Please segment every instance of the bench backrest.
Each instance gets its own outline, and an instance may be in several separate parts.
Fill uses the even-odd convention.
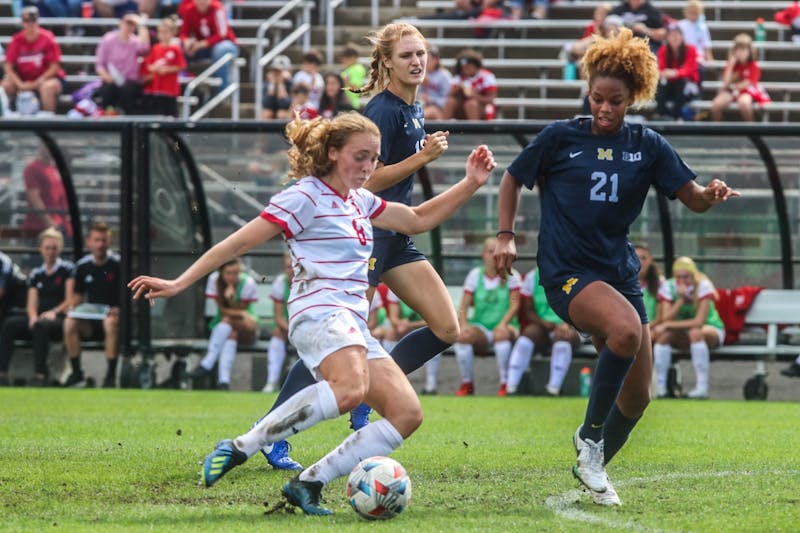
[[[756,296],[747,313],[745,321],[748,324],[758,325],[777,324],[800,324],[800,290],[784,290],[764,289]]]

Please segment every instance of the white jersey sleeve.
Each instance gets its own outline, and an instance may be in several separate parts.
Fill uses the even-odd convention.
[[[464,291],[470,293],[474,293],[477,288],[479,279],[480,272],[480,268],[476,267],[469,271],[469,272],[465,279],[463,287]]]
[[[284,288],[286,275],[283,272],[275,277],[272,283],[270,293],[270,298],[274,301],[279,302],[283,302],[284,298]]]
[[[217,296],[217,281],[219,276],[219,272],[215,271],[209,275],[206,286],[205,294],[207,298],[216,300]]]
[[[535,289],[534,285],[535,277],[534,270],[530,270],[524,277],[521,283],[520,289],[520,293],[522,297],[531,298],[533,297],[534,289]]]
[[[250,303],[258,301],[258,290],[257,285],[255,281],[249,274],[246,278],[240,294],[240,302],[245,303]]]

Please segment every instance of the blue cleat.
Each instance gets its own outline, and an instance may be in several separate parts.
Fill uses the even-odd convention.
[[[355,432],[369,424],[369,416],[372,411],[371,407],[364,403],[362,403],[350,412],[350,426]]]
[[[214,484],[226,473],[234,467],[244,463],[247,459],[247,455],[236,447],[231,440],[223,440],[218,443],[213,451],[205,458],[202,471],[202,479],[205,486],[210,487]]]
[[[303,466],[298,462],[292,459],[289,455],[291,448],[290,444],[285,439],[274,443],[270,452],[266,452],[262,447],[261,452],[272,467],[278,470],[303,470]]]
[[[282,493],[291,505],[301,508],[305,514],[321,516],[326,515],[333,515],[332,511],[320,505],[321,491],[323,487],[322,482],[317,481],[313,482],[301,481],[298,475],[283,486]]]

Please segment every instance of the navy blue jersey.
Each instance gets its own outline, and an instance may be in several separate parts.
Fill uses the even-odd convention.
[[[537,182],[540,187],[542,215],[537,256],[543,287],[562,285],[570,276],[580,272],[593,271],[610,281],[622,281],[638,275],[639,261],[628,239],[629,227],[640,213],[651,185],[673,200],[680,187],[697,177],[664,138],[652,130],[639,125],[625,123],[618,133],[610,136],[591,134],[591,118],[584,117],[565,121],[557,121],[545,128],[506,169],[516,180],[531,190]]]
[[[406,159],[421,150],[425,138],[424,123],[424,110],[419,102],[409,105],[399,97],[387,89],[376,95],[368,102],[363,113],[377,125],[381,133],[381,143],[379,159],[385,166],[395,164]],[[394,185],[375,194],[386,200],[411,205],[414,180],[414,173]],[[374,228],[374,237],[379,238],[394,234],[395,232]]]
[[[110,252],[101,266],[95,263],[92,254],[86,255],[77,262],[75,269],[75,284],[74,291],[79,294],[86,294],[85,302],[108,305],[113,307],[119,305],[120,257]]]
[[[48,274],[46,266],[43,264],[35,268],[30,272],[28,280],[28,287],[37,289],[38,295],[38,306],[37,313],[40,314],[57,306],[63,302],[65,298],[65,285],[67,280],[74,275],[74,265],[70,262],[58,258],[52,272]]]

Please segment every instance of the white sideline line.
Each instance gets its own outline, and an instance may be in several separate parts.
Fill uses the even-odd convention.
[[[583,489],[571,489],[563,493],[547,497],[545,501],[545,506],[560,517],[575,521],[605,526],[611,528],[638,531],[668,531],[643,525],[627,520],[618,520],[608,516],[601,515],[576,507],[588,492]],[[649,477],[635,477],[613,482],[616,487],[621,487],[644,483],[652,483],[669,480],[697,478],[717,478],[733,476],[778,475],[800,475],[800,470],[773,470],[771,471],[734,471],[683,473],[673,473]]]

